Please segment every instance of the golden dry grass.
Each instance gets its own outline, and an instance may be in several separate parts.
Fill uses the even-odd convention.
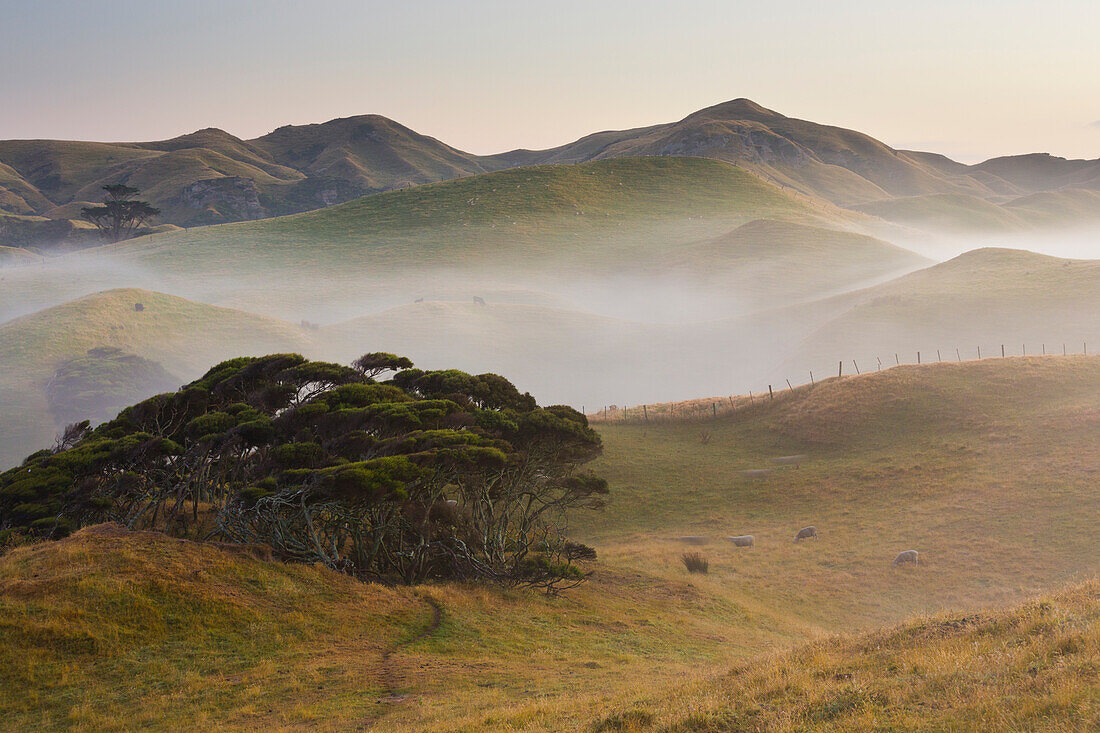
[[[923,709],[930,729],[1008,729],[1071,728],[1075,716],[1092,713],[1096,693],[1084,676],[1095,662],[1094,611],[1072,590],[1050,619],[1071,619],[1044,636],[1021,633],[1042,619],[1036,606],[1006,617],[994,610],[1100,572],[1095,528],[1100,522],[1095,482],[1100,416],[1100,359],[1058,357],[905,367],[818,385],[759,407],[715,419],[601,426],[607,450],[596,468],[611,481],[613,502],[603,514],[572,518],[573,534],[600,551],[591,582],[561,598],[452,583],[397,590],[363,586],[325,570],[267,564],[157,535],[119,536],[84,533],[64,542],[24,549],[0,558],[0,656],[8,673],[0,706],[4,719],[49,729],[123,727],[131,721],[162,730],[194,721],[206,727],[391,731],[578,730],[719,730],[827,727],[919,727]],[[1061,644],[1080,626],[1082,649],[1024,679],[1019,664]],[[943,636],[919,633],[943,613],[984,619]],[[711,563],[707,575],[688,575],[679,558],[685,550],[700,551]],[[921,551],[919,567],[894,568],[892,558],[904,548]],[[819,527],[820,540],[794,543],[794,532],[808,523]],[[754,533],[756,548],[734,549],[723,537]],[[805,454],[799,468],[774,464],[772,457]],[[981,658],[1008,671],[981,676]],[[922,620],[893,632],[875,632],[916,617]],[[432,603],[443,610],[438,628],[431,629]],[[774,470],[760,479],[741,472],[760,467]],[[704,545],[685,545],[677,537],[704,536]]]

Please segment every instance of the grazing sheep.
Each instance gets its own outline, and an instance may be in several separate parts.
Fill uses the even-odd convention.
[[[744,535],[742,536],[732,536],[726,538],[736,547],[754,547],[755,543],[754,535]]]
[[[708,539],[703,536],[680,536],[682,537],[675,538],[680,542],[687,544],[698,545],[703,545],[708,543]]]
[[[918,552],[915,550],[909,550],[899,553],[893,562],[894,565],[898,565],[907,563],[918,564]]]
[[[773,472],[773,469],[749,469],[741,471],[741,474],[746,477],[759,480],[765,478]]]
[[[818,537],[818,533],[815,526],[807,526],[798,531],[795,538],[795,542],[812,537],[816,541]]]

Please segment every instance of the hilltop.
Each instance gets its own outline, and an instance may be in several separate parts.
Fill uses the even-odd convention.
[[[90,350],[108,346],[153,361],[179,380],[173,387],[201,374],[209,365],[230,356],[309,349],[311,333],[291,324],[244,312],[202,304],[167,295],[136,289],[120,289],[95,294],[0,324],[0,364],[4,365],[0,381],[0,466],[10,466],[34,450],[50,443],[60,427],[51,413],[47,388],[57,368],[70,359],[86,356]],[[135,392],[123,389],[113,404],[115,411],[149,394]],[[122,366],[109,358],[96,367],[107,370],[100,377],[105,388],[112,383],[111,366]]]
[[[817,384],[717,419],[598,426],[607,448],[596,469],[610,480],[612,502],[602,516],[572,518],[571,534],[599,550],[591,582],[558,600],[521,592],[443,583],[398,590],[364,585],[320,568],[274,564],[200,543],[102,527],[0,556],[3,679],[0,707],[7,719],[46,728],[103,727],[122,716],[149,726],[172,726],[190,708],[206,726],[233,728],[310,726],[325,729],[449,731],[582,729],[637,710],[672,730],[721,730],[737,722],[771,721],[779,699],[797,716],[841,727],[869,716],[916,715],[901,685],[937,685],[954,669],[947,707],[981,719],[1000,696],[1018,691],[1042,702],[1059,689],[1080,691],[1095,647],[1096,589],[1090,584],[1008,612],[996,610],[1097,572],[1094,419],[1100,412],[1100,358],[1038,357],[900,368]],[[688,576],[678,560],[686,548],[710,558],[710,574]],[[919,549],[921,565],[900,569],[890,563],[900,549]],[[739,551],[722,538],[743,532],[756,535],[756,548]],[[817,542],[793,543],[794,531],[812,522],[821,532]],[[1062,696],[1056,715],[1080,713],[1081,698]],[[973,675],[974,669],[1004,662],[1005,675]],[[1024,703],[1006,709],[1023,722],[1036,708]],[[801,455],[801,467],[781,466],[773,457]],[[743,474],[746,469],[773,469],[762,478]],[[870,636],[825,640],[827,636],[859,632]]]
[[[102,184],[120,182],[142,187],[153,204],[164,210],[158,223],[188,226],[252,220],[317,209],[371,194],[510,168],[550,164],[575,164],[620,157],[675,156],[704,157],[734,163],[769,181],[845,207],[899,197],[950,195],[992,200],[1065,189],[1097,189],[1100,184],[1099,161],[1069,160],[1042,154],[998,158],[970,167],[932,153],[897,150],[860,132],[789,117],[742,97],[695,112],[678,121],[625,130],[599,132],[548,150],[517,150],[484,157],[464,152],[379,115],[368,114],[306,125],[287,125],[251,141],[212,127],[165,141],[114,143],[38,140],[0,141],[0,211],[63,220],[77,219],[80,206],[99,199]],[[60,241],[57,232],[44,228],[37,235],[45,243]]]

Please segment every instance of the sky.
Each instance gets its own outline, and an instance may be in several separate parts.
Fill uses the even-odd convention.
[[[151,0],[0,0],[0,138],[51,138],[114,141],[164,139],[206,127],[219,127],[246,139],[286,124],[301,124],[366,113],[380,114],[476,154],[556,146],[592,132],[674,121],[704,107],[741,96],[792,117],[861,130],[895,147],[937,151],[968,163],[999,155],[1042,151],[1068,157],[1100,158],[1100,1],[1096,0],[782,0],[742,2],[738,0],[584,0],[435,0],[367,1],[201,0],[156,3]]]

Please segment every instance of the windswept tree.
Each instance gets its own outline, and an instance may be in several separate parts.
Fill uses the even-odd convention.
[[[593,550],[568,540],[564,529],[567,511],[602,507],[608,484],[580,468],[599,454],[602,444],[582,414],[566,406],[541,407],[500,375],[412,369],[409,360],[389,354],[368,354],[349,367],[282,354],[225,361],[180,390],[143,401],[94,429],[85,422],[71,427],[53,449],[31,455],[23,465],[0,475],[0,531],[52,538],[87,524],[111,520],[136,528],[163,528],[186,535],[218,537],[232,542],[268,544],[284,560],[318,563],[364,578],[410,583],[430,578],[488,579],[506,585],[527,585],[554,589],[580,582],[584,576],[573,561],[592,558]],[[388,382],[373,379],[385,371],[396,372]]]
[[[119,183],[102,186],[107,195],[102,206],[81,208],[81,217],[96,226],[108,241],[115,242],[131,238],[146,221],[160,213],[159,209],[152,206],[147,202],[134,199],[141,192],[136,188]]]

